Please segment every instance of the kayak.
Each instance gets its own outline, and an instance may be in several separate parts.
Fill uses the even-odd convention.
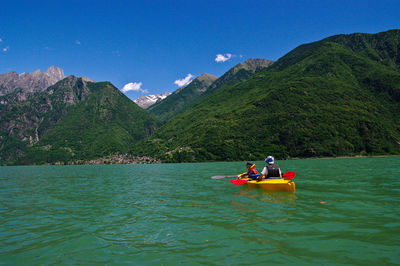
[[[282,191],[295,192],[295,184],[293,181],[284,179],[282,178],[278,178],[280,179],[264,179],[261,181],[253,180],[245,182],[251,187],[257,187],[268,190],[278,191]]]
[[[295,176],[295,172],[286,172],[280,177],[263,179],[259,181],[255,179],[259,177],[259,175],[253,175],[255,176],[250,175],[251,178],[247,177],[242,178],[243,174],[238,174],[238,179],[233,179],[229,181],[235,185],[240,185],[247,184],[251,187],[257,187],[268,190],[276,191],[280,191],[295,192],[295,184],[292,180]]]

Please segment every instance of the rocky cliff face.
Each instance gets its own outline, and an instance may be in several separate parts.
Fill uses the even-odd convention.
[[[71,80],[64,84],[67,78],[46,89],[54,89],[48,101],[50,102],[43,107],[52,106],[45,115],[38,117],[44,121],[40,123],[38,130],[39,141],[32,145],[28,146],[23,155],[19,157],[16,163],[20,164],[69,162],[94,160],[98,158],[106,158],[113,155],[121,155],[126,154],[134,143],[152,134],[156,129],[158,124],[154,117],[133,102],[109,82],[100,82],[96,83],[86,82],[80,78]],[[43,93],[39,93],[28,102],[35,99],[44,104]],[[51,125],[57,118],[58,122]],[[44,112],[39,111],[40,115]]]
[[[158,125],[154,117],[134,103],[109,82],[102,82],[94,83],[85,78],[77,78],[73,76],[69,76],[44,90],[30,95],[25,101],[20,97],[21,91],[13,92],[0,97],[0,164],[17,163],[21,164],[66,162],[67,161],[86,161],[118,154],[126,154],[134,143],[154,132]]]
[[[20,91],[13,92],[0,97],[0,137],[2,140],[0,143],[0,160],[7,160],[14,157],[18,157],[25,150],[27,145],[32,145],[38,142],[44,134],[66,114],[69,107],[83,101],[90,93],[87,82],[81,79],[73,76],[69,76],[50,87],[27,100],[24,93]]]
[[[64,73],[62,69],[58,67],[50,66],[44,73],[40,69],[35,71],[32,73],[25,73],[19,74],[14,71],[4,74],[0,74],[0,96],[11,93],[17,91],[21,91],[23,95],[30,93],[44,91],[48,87],[54,84],[64,78]]]
[[[146,95],[142,96],[135,100],[134,101],[137,105],[144,109],[145,109],[158,102],[164,99],[171,94],[168,92],[164,92],[166,93],[160,94]]]

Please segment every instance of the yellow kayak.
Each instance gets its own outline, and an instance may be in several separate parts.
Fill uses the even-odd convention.
[[[277,191],[282,191],[295,192],[295,184],[293,181],[280,178],[282,179],[264,179],[260,181],[255,180],[247,181],[248,186],[253,187],[259,187],[263,189]]]

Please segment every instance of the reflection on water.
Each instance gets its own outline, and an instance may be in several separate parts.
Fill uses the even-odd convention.
[[[289,202],[294,201],[298,198],[297,197],[295,193],[287,192],[275,191],[271,191],[259,188],[251,188],[244,186],[243,186],[241,190],[233,195],[235,197],[247,197],[253,200],[265,202],[270,203]]]
[[[243,225],[250,224],[256,224],[259,229],[264,230],[266,225],[281,224],[279,223],[287,222],[294,213],[294,202],[297,198],[295,194],[290,192],[270,191],[264,189],[242,186],[239,191],[233,194],[233,198],[231,202],[232,206],[244,216],[247,218]]]

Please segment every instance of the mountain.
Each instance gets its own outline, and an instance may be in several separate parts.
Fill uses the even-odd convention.
[[[164,92],[166,93],[160,94],[146,95],[142,96],[135,100],[134,101],[137,105],[144,109],[145,109],[158,102],[159,102],[171,94],[168,92]]]
[[[25,101],[13,101],[12,93],[0,97],[0,101],[6,104],[0,104],[0,161],[9,163],[16,160],[18,164],[25,164],[50,163],[81,160],[89,160],[113,154],[124,154],[132,144],[149,135],[157,128],[157,122],[153,117],[134,103],[110,83],[106,82],[93,83],[73,76],[69,76]]]
[[[267,67],[268,67],[275,62],[270,60],[264,59],[248,59],[247,61],[238,64],[229,70],[223,75],[210,85],[205,94],[206,95],[212,94],[218,89],[222,87],[226,87],[235,85],[237,83],[245,81],[257,72]]]
[[[20,90],[22,91],[24,96],[28,93],[39,92],[44,90],[48,87],[54,84],[64,78],[64,73],[62,69],[58,67],[51,66],[44,73],[40,69],[35,71],[32,73],[27,73],[19,74],[13,71],[5,74],[0,74],[0,96]]]
[[[270,154],[280,158],[385,154],[400,154],[400,29],[375,34],[365,34],[337,35],[312,43],[302,45],[291,51],[269,67],[261,70],[245,81],[231,86],[225,86],[200,99],[193,108],[176,116],[149,138],[140,142],[133,149],[132,153],[156,156],[170,162],[218,160],[248,160],[261,159]]]
[[[15,159],[24,153],[28,147],[36,143],[66,114],[69,107],[76,104],[87,97],[89,90],[86,82],[71,76],[60,81],[56,84],[28,99],[21,97],[24,93],[20,91],[16,91],[0,97],[0,137],[2,140],[0,148],[0,161]]]
[[[170,119],[174,116],[188,109],[203,97],[211,94],[220,88],[234,85],[247,79],[260,70],[271,65],[273,61],[262,59],[250,59],[242,63],[238,64],[219,78],[217,78],[209,74],[204,74],[193,81],[185,87],[179,89],[166,99],[148,108],[148,110],[164,122]]]
[[[206,91],[209,86],[218,78],[210,74],[202,74],[202,75],[193,80],[190,84],[177,90],[163,100],[153,105],[148,108],[149,112],[154,115],[162,121],[166,121],[168,120],[177,114],[187,109],[191,104],[195,100],[202,94]]]

